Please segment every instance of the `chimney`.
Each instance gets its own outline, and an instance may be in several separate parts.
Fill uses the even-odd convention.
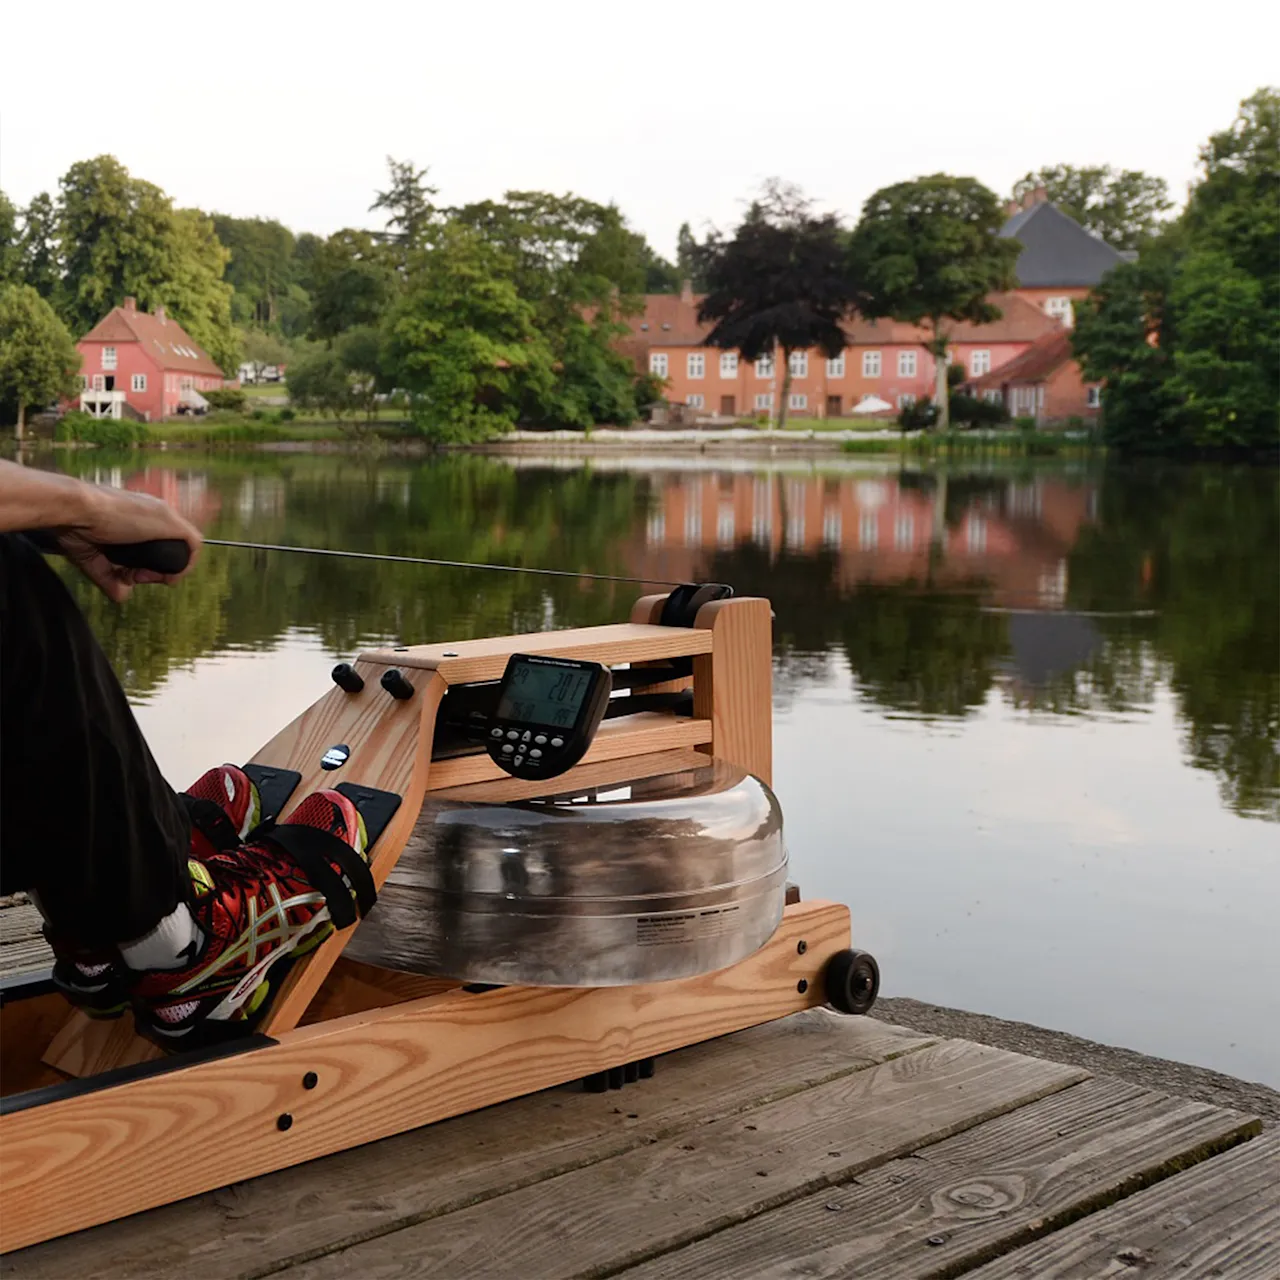
[[[688,305],[692,305],[694,301],[694,296],[690,279],[682,279],[681,284],[680,299],[683,304]]]
[[[1022,209],[1029,209],[1039,204],[1047,202],[1048,198],[1047,189],[1042,185],[1025,193],[1023,198]]]
[[[153,315],[162,323],[166,323],[166,312],[163,305],[157,305],[153,311]]]
[[[136,297],[132,296],[125,296],[123,304],[123,309],[127,312],[136,312],[137,306]]]

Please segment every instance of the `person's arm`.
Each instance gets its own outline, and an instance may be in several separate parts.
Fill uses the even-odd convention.
[[[188,568],[195,562],[202,540],[199,531],[164,502],[149,495],[89,484],[70,477],[0,461],[0,533],[39,529],[54,530],[65,555],[112,600],[123,601],[137,582],[173,582],[182,575],[163,575],[147,570],[131,570],[114,565],[100,552],[100,546],[163,539],[184,539],[192,551]]]

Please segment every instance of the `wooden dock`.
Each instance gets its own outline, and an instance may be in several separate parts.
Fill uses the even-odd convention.
[[[1179,1099],[1068,1066],[819,1009],[667,1055],[653,1077],[601,1095],[571,1085],[553,1089],[7,1255],[0,1273],[15,1280],[143,1280],[196,1275],[208,1280],[286,1275],[290,1280],[623,1277],[632,1280],[876,1277],[1074,1278],[1123,1276],[1273,1280],[1280,1276],[1280,1134],[1237,1112]]]

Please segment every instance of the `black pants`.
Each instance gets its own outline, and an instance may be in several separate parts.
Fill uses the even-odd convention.
[[[190,892],[185,867],[191,833],[185,808],[162,777],[107,660],[65,585],[25,538],[0,533],[0,893],[34,890],[55,931],[87,949],[113,945],[146,934]]]

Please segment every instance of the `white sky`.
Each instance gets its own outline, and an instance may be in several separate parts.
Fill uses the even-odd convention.
[[[1196,4],[1123,1],[964,6],[931,2],[794,4],[592,0],[364,0],[261,0],[116,8],[74,0],[56,5],[0,0],[0,184],[18,204],[55,184],[72,162],[108,151],[186,206],[277,218],[295,229],[327,233],[346,225],[375,225],[367,211],[390,154],[429,167],[443,202],[459,203],[522,188],[568,191],[617,204],[661,253],[672,255],[679,223],[733,225],[746,198],[770,175],[783,176],[853,220],[867,194],[888,183],[939,170],[976,176],[1003,195],[1026,170],[1054,163],[1108,163],[1164,176],[1179,200],[1194,173],[1198,144],[1231,121],[1239,100],[1280,75],[1280,5],[1232,0]]]

